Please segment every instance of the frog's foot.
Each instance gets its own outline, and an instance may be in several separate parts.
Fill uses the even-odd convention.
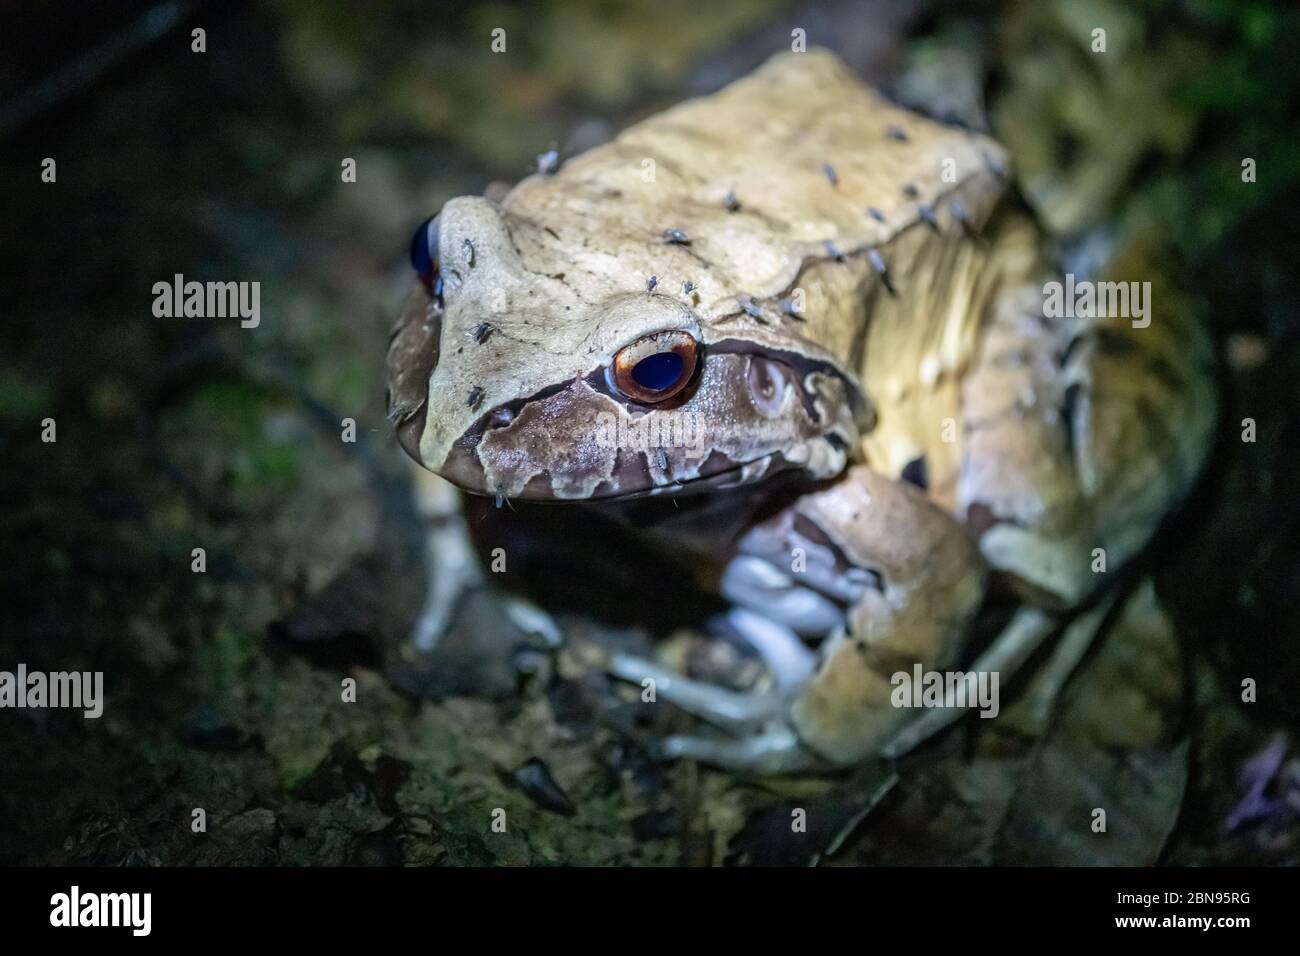
[[[1110,578],[1098,572],[1097,559],[1118,568],[1144,547],[1173,505],[1184,498],[1200,473],[1213,439],[1216,412],[1212,345],[1190,310],[1177,307],[1174,295],[1154,297],[1162,307],[1141,323],[1098,318],[1051,318],[1044,306],[1043,277],[1035,275],[1023,284],[1005,281],[1005,290],[988,308],[989,321],[979,355],[961,385],[963,453],[954,509],[979,536],[982,555],[1035,602],[1070,609],[1084,605]]]
[[[647,659],[619,653],[610,658],[609,672],[618,678],[653,689],[656,701],[661,698],[724,731],[729,737],[685,735],[667,737],[651,749],[664,758],[697,760],[737,772],[764,774],[788,773],[816,766],[817,759],[803,748],[785,716],[793,699],[808,684],[815,667],[814,656],[789,627],[736,607],[725,616],[725,624],[754,648],[766,663],[772,688],[761,692],[739,692],[684,676]]]
[[[726,614],[725,623],[758,651],[770,671],[772,688],[764,692],[739,692],[687,677],[644,658],[620,653],[612,655],[608,666],[611,674],[621,679],[653,688],[655,699],[661,698],[733,735],[750,733],[782,714],[795,693],[806,684],[814,668],[814,656],[790,629],[738,607]]]

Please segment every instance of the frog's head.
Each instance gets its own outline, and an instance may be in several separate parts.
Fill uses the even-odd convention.
[[[470,492],[528,499],[596,499],[685,492],[746,484],[782,470],[801,469],[811,478],[831,477],[843,468],[865,417],[863,400],[853,380],[830,357],[796,336],[773,334],[769,323],[732,313],[728,322],[703,323],[689,294],[627,288],[626,269],[607,254],[587,253],[580,238],[565,256],[566,271],[538,271],[537,262],[549,261],[540,246],[558,241],[545,228],[509,215],[488,200],[465,197],[452,200],[415,235],[412,260],[421,279],[410,295],[389,352],[390,415],[404,449],[418,462]]]

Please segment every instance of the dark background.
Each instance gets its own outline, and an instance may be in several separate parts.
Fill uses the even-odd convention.
[[[847,833],[832,862],[1294,863],[1300,861],[1296,596],[1300,591],[1298,257],[1300,18],[1293,5],[1256,2],[745,2],[283,3],[31,3],[7,7],[0,47],[0,276],[0,525],[3,548],[0,669],[104,670],[108,704],[98,722],[57,711],[0,711],[0,862],[127,864],[228,863],[628,863],[809,862]],[[570,156],[681,97],[713,91],[787,46],[796,26],[896,97],[954,121],[989,125],[1016,157],[1018,182],[1070,256],[1101,253],[1152,280],[1206,320],[1220,344],[1225,386],[1224,442],[1202,488],[1149,566],[1174,629],[1162,630],[1150,591],[1081,670],[1051,728],[992,730],[971,722],[906,762],[886,798],[859,823],[888,774],[878,767],[832,781],[759,783],[647,759],[626,701],[567,652],[538,663],[482,601],[436,660],[409,661],[399,644],[422,578],[401,458],[384,419],[382,355],[409,277],[404,253],[412,229],[449,197],[524,176],[547,148]],[[261,282],[262,326],[244,331],[234,319],[154,319],[151,286],[180,272],[188,279]],[[648,634],[565,614],[576,636],[646,643]],[[1080,823],[1094,805],[1113,806],[1111,839],[1093,839]],[[1223,822],[1252,786],[1251,818],[1230,830]],[[790,807],[809,809],[810,834],[791,839]],[[358,679],[358,704],[339,703],[341,677]],[[359,443],[338,441],[343,416],[357,420]],[[1107,54],[1089,52],[1092,27],[1107,28]],[[507,54],[489,52],[492,28],[507,29]],[[507,835],[487,826],[496,807],[511,814]],[[358,182],[340,183],[342,158],[357,159]],[[190,572],[191,548],[206,548],[207,573]],[[190,832],[192,808],[207,810],[208,833]],[[1241,183],[1241,158],[1257,160],[1258,182]],[[45,156],[57,159],[57,183],[39,181]],[[58,443],[39,441],[45,417],[57,420]],[[1245,677],[1259,682],[1257,702],[1239,702]],[[206,29],[206,53],[190,52],[193,28]],[[1244,417],[1257,421],[1258,441],[1239,440]]]

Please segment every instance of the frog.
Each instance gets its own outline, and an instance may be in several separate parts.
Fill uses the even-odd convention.
[[[606,513],[684,563],[726,603],[725,625],[764,662],[763,684],[743,691],[681,673],[652,658],[610,651],[601,666],[699,719],[698,731],[657,740],[658,754],[758,776],[833,770],[903,754],[965,713],[957,705],[917,712],[898,704],[899,675],[964,668],[1011,677],[1052,640],[1075,649],[1056,667],[1058,688],[1085,644],[1061,634],[1099,627],[1120,570],[1136,560],[1198,481],[1216,430],[1215,358],[1205,331],[1187,311],[1153,304],[1149,319],[1067,316],[1050,307],[1051,284],[1062,279],[1050,241],[1016,190],[1007,153],[990,135],[936,121],[889,101],[825,49],[779,53],[746,77],[630,126],[610,141],[486,196],[452,197],[417,233],[411,251],[417,273],[388,346],[389,415],[399,444],[420,468],[422,495],[455,573],[432,588],[421,639],[429,647],[448,622],[455,593],[477,579],[452,487],[464,494],[553,503],[581,514]],[[971,646],[976,618],[995,594],[1016,609],[977,655]]]

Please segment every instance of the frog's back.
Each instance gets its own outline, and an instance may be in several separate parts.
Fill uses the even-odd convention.
[[[780,310],[802,272],[822,261],[867,263],[874,250],[877,265],[902,232],[936,223],[976,232],[991,214],[1004,190],[1005,153],[987,137],[936,123],[893,104],[867,86],[829,52],[779,54],[753,73],[711,96],[682,103],[624,131],[618,138],[567,163],[557,175],[526,178],[502,203],[516,242],[530,270],[547,276],[563,272],[587,302],[628,290],[628,275],[655,276],[660,290],[674,295],[688,281],[694,289],[686,294],[706,325],[744,319],[745,306],[778,327],[792,320]],[[789,330],[827,347],[841,359],[860,337],[850,326],[861,323],[836,302],[828,309],[809,308]],[[599,250],[578,250],[565,231],[569,225],[603,237]],[[664,232],[676,229],[685,234],[672,241]]]

